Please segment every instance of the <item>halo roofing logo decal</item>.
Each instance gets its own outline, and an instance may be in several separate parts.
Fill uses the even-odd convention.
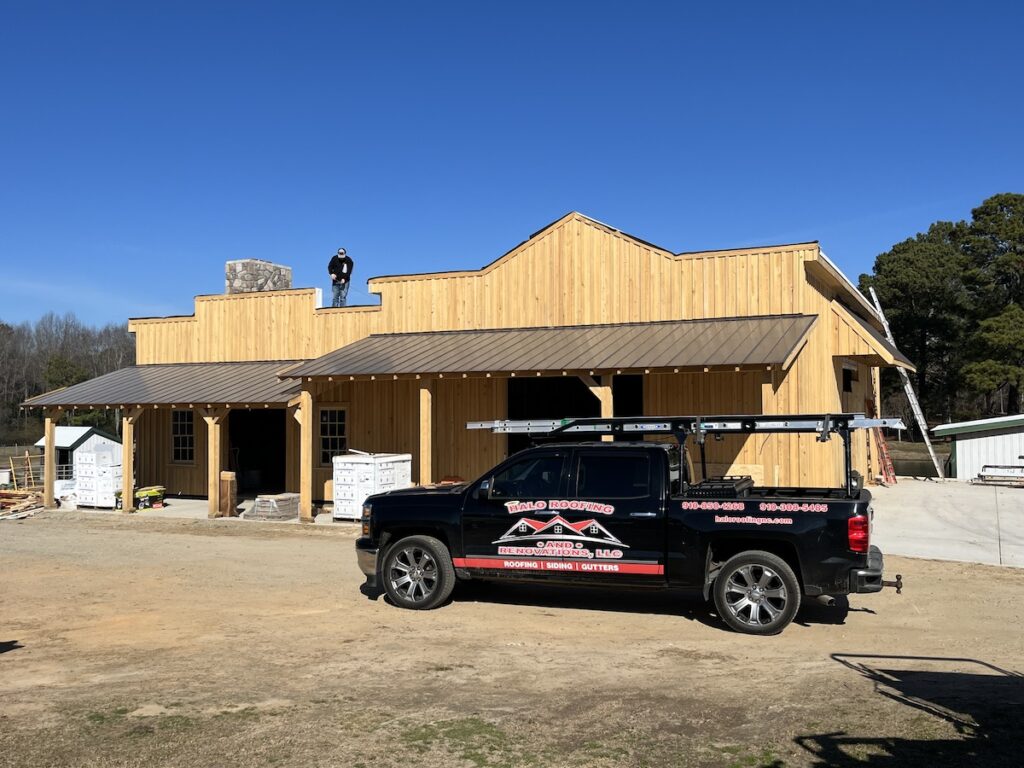
[[[628,549],[629,545],[624,544],[594,519],[571,523],[559,515],[547,520],[535,520],[528,518],[522,518],[516,521],[502,537],[492,543],[497,544],[521,541],[550,540],[559,540],[607,544]]]
[[[531,513],[556,514],[560,511],[577,511],[594,514],[609,515],[614,514],[615,509],[613,505],[595,501],[574,499],[570,500],[564,499],[541,500],[531,501],[521,501],[515,500],[509,501],[504,504],[509,514]]]

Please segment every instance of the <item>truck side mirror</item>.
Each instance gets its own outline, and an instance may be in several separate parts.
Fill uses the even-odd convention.
[[[491,483],[489,479],[481,482],[479,486],[475,489],[474,495],[477,500],[483,500],[488,499]]]

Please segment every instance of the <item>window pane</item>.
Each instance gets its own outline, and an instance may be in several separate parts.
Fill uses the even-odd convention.
[[[347,442],[345,435],[345,418],[346,414],[344,409],[321,409],[319,420],[320,424],[319,439],[320,464],[323,466],[330,465],[334,456],[346,452]]]
[[[494,477],[491,494],[495,498],[549,498],[557,495],[564,462],[563,456],[549,455],[540,457],[533,457],[519,461],[511,465]]]
[[[579,459],[577,479],[578,496],[582,498],[629,498],[646,497],[650,495],[650,462],[648,456],[635,454],[584,454]]]
[[[173,410],[171,414],[172,462],[194,462],[194,415],[193,411]]]

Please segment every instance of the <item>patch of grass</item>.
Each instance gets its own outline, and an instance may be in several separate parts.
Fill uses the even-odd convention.
[[[728,768],[751,768],[754,766],[775,766],[782,765],[782,761],[769,749],[765,748],[759,753],[752,752],[740,755],[744,750],[738,747],[732,748],[727,747],[725,748],[720,747],[721,750],[738,756],[729,764]]]
[[[215,718],[228,718],[251,719],[259,718],[260,712],[254,707],[250,706],[237,710],[224,710],[219,712],[214,715]]]
[[[589,757],[598,758],[606,758],[621,761],[629,755],[629,750],[622,747],[614,746],[606,744],[600,741],[592,740],[584,743],[581,748]]]
[[[161,731],[167,730],[180,731],[188,729],[195,725],[195,721],[189,717],[181,715],[170,715],[166,716],[161,716],[158,720],[158,726]]]
[[[85,717],[88,722],[98,725],[109,722],[113,722],[123,718],[127,715],[130,710],[126,707],[118,707],[109,712],[93,711],[86,713]]]
[[[401,739],[410,747],[422,754],[433,748],[439,748],[454,753],[477,768],[508,768],[536,763],[536,756],[521,752],[515,742],[501,728],[478,717],[470,717],[438,722],[416,727],[402,734]]]

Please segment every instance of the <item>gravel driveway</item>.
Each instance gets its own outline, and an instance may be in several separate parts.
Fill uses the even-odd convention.
[[[452,603],[434,612],[406,612],[362,595],[352,545],[354,526],[288,526],[220,521],[158,520],[52,512],[18,523],[0,522],[0,766],[475,766],[675,766],[932,765],[1019,765],[1017,742],[1024,707],[1023,570],[891,557],[888,565],[905,576],[906,592],[852,597],[847,607],[807,606],[784,634],[769,639],[741,636],[724,630],[699,599],[674,592],[612,592],[473,583],[459,588]]]

